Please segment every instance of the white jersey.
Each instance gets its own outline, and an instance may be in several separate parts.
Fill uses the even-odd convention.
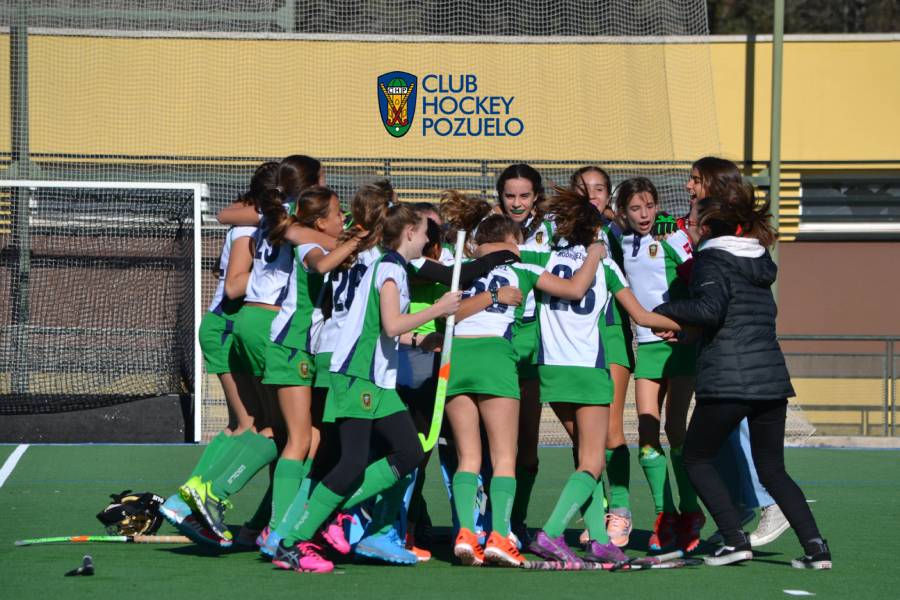
[[[656,240],[650,235],[640,236],[630,232],[623,235],[621,242],[624,271],[636,297],[643,307],[650,310],[669,300],[672,287],[677,278],[676,267],[691,258],[692,254],[690,239],[684,231],[680,230],[663,240]],[[652,333],[650,329],[635,325],[638,343],[656,342],[662,339]]]
[[[304,263],[307,255],[314,249],[318,249],[327,255],[327,251],[317,243],[306,243],[294,248],[295,267],[289,278],[288,291],[280,310],[271,324],[270,333],[271,341],[310,352],[312,347],[310,336],[310,327],[315,320],[315,311],[322,312],[317,307],[318,296],[324,277],[318,273],[310,270]],[[299,318],[303,323],[295,322]]]
[[[355,300],[349,310],[331,360],[330,371],[368,380],[385,389],[395,389],[399,359],[399,337],[388,337],[382,330],[380,306],[381,289],[388,280],[394,280],[400,295],[400,310],[402,314],[408,311],[410,299],[406,260],[396,252],[387,252],[368,268],[359,285]]]
[[[289,278],[293,270],[293,246],[287,242],[275,245],[271,244],[267,239],[268,231],[266,220],[262,219],[253,237],[255,244],[253,267],[247,286],[245,302],[257,302],[281,307],[288,293]]]
[[[581,301],[570,301],[541,292],[540,298],[539,320],[540,324],[537,354],[537,365],[552,365],[607,368],[606,358],[602,341],[600,324],[611,296],[628,285],[624,276],[612,260],[604,258],[590,286]],[[585,261],[588,251],[581,245],[553,251],[546,269],[562,279],[570,279]]]
[[[381,256],[382,252],[377,246],[359,253],[353,265],[348,269],[335,269],[329,275],[332,297],[332,307],[331,316],[325,323],[319,338],[316,352],[334,352],[339,336],[360,284],[369,267]]]
[[[551,220],[544,220],[519,247],[521,251],[537,253],[546,253],[550,252],[552,239],[555,228]],[[527,320],[535,318],[536,302],[533,289],[525,296],[523,318]]]
[[[522,305],[515,307],[503,304],[489,306],[485,309],[455,324],[454,335],[461,336],[495,336],[512,340],[513,324],[522,318],[525,307]],[[486,275],[476,280],[463,294],[464,299],[482,292],[506,286],[518,287],[525,296],[532,291],[544,269],[530,264],[517,263],[512,265],[501,265],[495,268]]]
[[[228,300],[224,290],[228,264],[230,259],[230,250],[233,243],[238,239],[245,237],[252,237],[257,227],[247,226],[230,227],[226,234],[220,256],[219,265],[219,276],[217,286],[211,303],[208,311],[222,315],[225,302]]]

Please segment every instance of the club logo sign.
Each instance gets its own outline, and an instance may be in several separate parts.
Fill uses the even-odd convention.
[[[402,137],[410,130],[415,114],[416,101],[418,93],[416,76],[400,71],[395,71],[381,75],[377,80],[377,93],[381,120],[387,132],[394,137]]]

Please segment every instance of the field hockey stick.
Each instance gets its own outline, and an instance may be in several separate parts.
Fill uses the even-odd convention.
[[[578,562],[570,561],[525,561],[520,567],[529,570],[568,571],[601,570],[608,570],[613,567],[613,563]]]
[[[648,564],[632,564],[620,571],[638,571],[652,569],[676,569],[689,566],[695,566],[703,564],[704,560],[697,558],[679,558],[658,563]]]
[[[419,433],[420,442],[425,452],[429,452],[437,442],[441,429],[451,365],[450,364],[453,334],[455,323],[455,313],[447,318],[441,354],[433,414],[427,438]],[[458,231],[455,248],[453,269],[451,283],[451,292],[456,292],[459,288],[460,273],[462,262],[462,254],[466,236],[466,231]]]
[[[80,536],[65,536],[55,537],[35,538],[20,540],[14,542],[14,546],[22,546],[57,543],[125,543],[148,544],[187,544],[192,543],[187,537],[179,535],[162,535],[164,536],[150,535],[118,536],[106,535],[98,536],[82,535]]]
[[[696,563],[688,563],[694,559],[683,559],[684,553],[681,549],[675,551],[663,554],[631,558],[627,561],[621,562],[614,565],[611,571],[674,568]]]

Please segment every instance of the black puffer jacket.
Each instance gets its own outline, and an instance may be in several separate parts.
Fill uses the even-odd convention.
[[[697,325],[703,328],[697,364],[696,398],[701,399],[766,400],[787,398],[795,395],[780,347],[776,338],[776,306],[770,289],[777,275],[777,267],[756,239],[726,236],[710,240],[702,245],[696,256],[690,283],[691,299],[670,301],[659,306],[653,310],[683,324]]]

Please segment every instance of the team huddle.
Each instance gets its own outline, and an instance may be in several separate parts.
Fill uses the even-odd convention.
[[[162,505],[161,514],[194,541],[212,546],[255,545],[278,567],[303,572],[331,572],[329,555],[351,553],[385,563],[411,564],[430,559],[431,527],[422,489],[431,447],[422,449],[435,412],[444,409],[438,454],[453,516],[455,556],[462,565],[523,566],[525,549],[549,562],[623,564],[633,525],[630,496],[630,453],[623,432],[625,396],[633,376],[638,416],[638,461],[650,487],[654,509],[649,551],[696,550],[705,518],[697,493],[719,525],[719,548],[706,562],[722,565],[752,558],[751,546],[766,543],[792,525],[806,552],[793,566],[830,569],[830,556],[800,491],[776,460],[760,462],[758,457],[779,451],[762,424],[781,409],[782,454],[784,400],[793,394],[789,381],[748,403],[738,392],[727,423],[711,434],[707,417],[731,403],[710,405],[705,348],[718,340],[710,327],[728,328],[728,320],[695,317],[696,310],[711,308],[695,278],[712,270],[693,257],[725,252],[762,265],[766,207],[759,209],[733,163],[709,157],[696,162],[687,185],[692,209],[680,220],[663,213],[654,183],[640,176],[619,183],[613,199],[610,177],[600,166],[587,166],[572,173],[568,186],[545,190],[541,175],[528,164],[512,164],[497,177],[497,205],[450,190],[436,203],[402,203],[386,179],[360,186],[345,214],[317,159],[295,155],[258,166],[243,197],[218,215],[229,227],[218,266],[219,284],[199,331],[207,372],[219,376],[229,409],[229,426],[211,440],[187,481]],[[549,404],[573,442],[574,467],[547,521],[536,532],[526,527],[529,503],[538,473],[538,434],[542,404]],[[225,522],[233,496],[266,466],[271,482],[255,513],[234,539]],[[742,418],[745,442],[722,454],[726,473],[743,464],[746,475],[725,486],[695,439],[715,439],[712,455],[740,435]],[[446,317],[455,319],[445,405],[434,406]],[[738,505],[764,508],[756,539],[743,533]],[[580,555],[567,544],[563,533],[579,511],[584,521]],[[462,260],[455,259],[453,241],[465,231]],[[697,408],[688,432],[687,414],[697,383]],[[712,247],[725,241],[757,244],[752,248]],[[661,413],[670,448],[666,454],[660,442]]]

